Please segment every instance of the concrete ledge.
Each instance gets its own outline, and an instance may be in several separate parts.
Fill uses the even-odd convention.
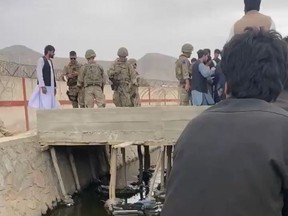
[[[37,130],[32,130],[27,132],[15,135],[10,137],[6,137],[0,138],[0,147],[6,146],[8,145],[19,144],[19,142],[24,141],[25,143],[25,140],[33,142],[33,141],[37,140],[38,136],[37,135]]]
[[[143,142],[153,142],[157,141],[166,142],[175,142],[189,121],[196,117],[209,107],[173,106],[169,107],[150,107],[128,108],[84,109],[58,110],[41,110],[37,111],[37,125],[40,144],[48,145],[56,145],[60,143],[64,143],[89,145],[90,143],[105,142],[118,143],[130,141]]]

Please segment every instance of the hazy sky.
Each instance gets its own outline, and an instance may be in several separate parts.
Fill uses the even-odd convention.
[[[17,44],[25,45],[37,51],[42,52],[44,46],[48,44],[54,45],[56,49],[56,56],[66,57],[70,50],[76,50],[79,56],[84,56],[85,51],[90,48],[96,51],[98,59],[107,60],[115,59],[118,47],[124,46],[128,48],[130,57],[140,58],[146,53],[155,52],[175,56],[179,55],[182,44],[188,42],[192,43],[196,50],[200,48],[221,48],[228,37],[232,24],[243,15],[243,0],[117,0],[0,0],[0,24],[1,28],[0,39],[0,48]],[[277,30],[284,35],[288,35],[288,0],[262,0],[262,6],[261,11],[271,16],[276,24]]]

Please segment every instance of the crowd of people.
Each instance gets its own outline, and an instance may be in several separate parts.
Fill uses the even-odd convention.
[[[75,51],[69,52],[70,63],[64,67],[63,73],[61,77],[67,84],[68,88],[67,95],[72,104],[73,108],[93,108],[96,102],[97,107],[102,108],[106,106],[105,101],[104,87],[106,83],[104,68],[95,61],[96,55],[95,51],[91,49],[86,51],[85,56],[87,63],[82,65],[77,60],[77,55]],[[118,57],[113,63],[107,72],[113,92],[113,101],[116,107],[132,107],[141,106],[141,102],[138,87],[139,89],[140,78],[137,69],[137,62],[134,58],[128,59],[128,50],[124,47],[120,47],[117,53]],[[49,44],[44,50],[44,56],[40,58],[37,64],[37,85],[29,101],[29,107],[40,109],[56,109],[60,107],[60,105],[56,98],[57,89],[53,65],[52,60],[55,54],[55,48]]]
[[[191,44],[187,43],[182,46],[182,53],[176,62],[175,68],[176,77],[179,82],[180,105],[183,106],[191,105],[195,106],[208,105],[213,105],[226,98],[225,83],[225,78],[221,68],[221,50],[215,48],[213,58],[210,49],[201,49],[197,51],[197,58],[190,59],[194,48]],[[90,108],[94,107],[94,102],[99,107],[105,107],[105,97],[103,89],[105,84],[105,73],[102,67],[95,61],[96,55],[95,51],[90,49],[86,52],[85,56],[87,63],[83,65],[77,62],[77,55],[75,51],[70,51],[70,63],[63,69],[62,79],[67,82],[68,89],[67,95],[72,104],[73,108]],[[113,92],[113,101],[116,107],[130,107],[141,106],[141,102],[138,89],[139,85],[139,74],[137,71],[137,61],[134,59],[128,59],[128,50],[122,46],[117,53],[118,57],[107,72]],[[59,103],[56,99],[56,83],[52,60],[54,56],[55,48],[49,44],[44,51],[44,56],[40,58],[37,64],[37,76],[38,84],[29,102],[29,107],[49,109],[59,108]],[[231,30],[228,41],[236,35],[244,31],[247,26],[260,27],[267,31],[275,29],[275,24],[271,17],[259,13],[261,0],[244,0],[245,6],[245,15],[235,23]]]
[[[197,106],[206,105],[212,105],[219,102],[225,98],[224,88],[225,86],[225,78],[221,70],[220,64],[221,60],[221,52],[219,49],[215,49],[213,58],[212,58],[210,49],[201,49],[197,51],[198,59],[194,58],[191,59],[191,63],[189,60],[193,51],[193,46],[190,44],[184,44],[182,47],[182,53],[176,63],[175,72],[179,83],[180,101],[180,105],[193,105]]]

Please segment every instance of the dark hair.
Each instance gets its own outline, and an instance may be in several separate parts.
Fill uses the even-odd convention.
[[[207,48],[203,50],[208,54],[211,55],[211,50]]]
[[[244,33],[235,35],[224,47],[221,64],[222,70],[226,78],[227,84],[227,93],[236,98],[253,98],[262,99],[268,102],[275,101],[281,92],[287,78],[288,70],[288,51],[287,44],[282,39],[281,35],[277,32],[273,30],[267,31],[258,28],[247,28]]]
[[[219,49],[215,49],[214,52],[214,53],[221,54],[221,51]]]
[[[245,12],[252,11],[250,10],[255,10],[259,11],[260,9],[261,0],[244,0],[245,8]]]
[[[44,53],[45,55],[50,51],[55,51],[55,48],[51,45],[47,45],[44,49]]]
[[[70,51],[69,55],[72,56],[76,56],[77,55],[75,51]]]
[[[191,61],[192,62],[196,62],[198,60],[196,58],[192,58]]]
[[[288,81],[287,79],[284,86],[284,90],[286,90],[287,92],[288,88]],[[287,49],[288,47],[288,36],[284,37],[283,39],[287,44]]]
[[[208,55],[208,52],[205,50],[200,49],[199,51],[198,49],[197,56],[198,54],[198,59],[202,58],[203,56]]]

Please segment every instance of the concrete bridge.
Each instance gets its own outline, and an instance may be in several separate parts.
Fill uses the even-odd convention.
[[[118,149],[121,149],[122,156],[123,160],[124,172],[126,172],[126,148],[133,145],[141,146],[162,147],[161,156],[157,163],[156,174],[161,164],[162,168],[161,177],[161,186],[164,187],[165,154],[166,148],[170,152],[167,156],[168,173],[171,168],[172,152],[172,148],[167,148],[167,146],[173,146],[189,121],[201,113],[206,107],[164,107],[115,108],[99,109],[56,110],[52,111],[38,111],[37,116],[37,124],[39,141],[43,149],[50,149],[53,162],[62,190],[63,196],[67,195],[62,184],[62,175],[59,168],[55,152],[55,148],[59,146],[69,146],[70,148],[74,146],[109,146],[111,150],[110,152],[110,180],[109,197],[112,201],[115,199],[117,159]],[[73,154],[70,154],[71,161],[71,165],[76,183],[79,182],[76,166],[73,162]],[[91,162],[92,168],[91,172],[94,173],[93,167],[93,162]],[[143,166],[138,168],[143,171]],[[91,161],[93,161],[93,156],[91,155]],[[143,158],[139,154],[138,157]]]

